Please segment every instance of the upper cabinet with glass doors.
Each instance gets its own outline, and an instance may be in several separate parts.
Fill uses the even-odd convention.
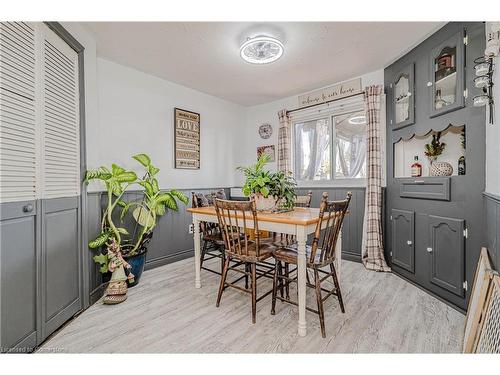
[[[427,84],[430,90],[430,117],[435,117],[448,112],[464,107],[465,100],[464,89],[465,91],[464,78],[464,37],[463,32],[458,32],[432,49],[429,59],[430,61],[430,79]]]
[[[415,104],[414,87],[414,64],[412,63],[400,71],[395,75],[395,79],[391,84],[393,92],[392,98],[393,102],[393,129],[395,130],[413,124],[415,120],[415,109],[414,102]]]

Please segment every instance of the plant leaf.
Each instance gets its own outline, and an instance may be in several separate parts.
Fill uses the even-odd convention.
[[[137,176],[135,172],[131,171],[124,171],[116,176],[116,181],[121,182],[126,182],[131,183],[136,181],[137,180]]]
[[[152,166],[154,165],[149,165],[148,167],[148,171],[151,176],[155,176],[160,170],[159,168]]]
[[[151,162],[151,160],[149,156],[145,154],[141,153],[143,154],[138,154],[133,156],[133,160],[134,159],[139,162],[139,163],[145,167],[146,167],[150,166]]]
[[[126,229],[121,227],[118,227],[116,228],[119,233],[123,234],[128,235],[129,233]]]
[[[156,206],[155,209],[157,215],[160,216],[164,215],[166,213],[166,209],[164,204],[160,204]]]
[[[170,194],[180,200],[182,203],[187,204],[189,203],[189,198],[182,192],[178,190],[172,189],[174,190],[170,190]]]
[[[106,273],[108,270],[108,258],[107,254],[101,254],[93,256],[93,260],[96,261],[94,262],[100,264],[101,266],[99,270],[102,273]]]
[[[117,206],[118,205],[122,207],[126,207],[127,205],[127,203],[126,202],[122,200],[118,200],[117,202]]]
[[[142,206],[140,206],[135,209],[134,208],[133,215],[134,219],[136,220],[138,224],[144,227],[148,227],[148,228],[154,225],[154,218],[150,211],[146,208]]]
[[[109,231],[105,231],[107,232],[102,232],[98,237],[91,241],[89,241],[88,246],[89,248],[94,249],[98,248],[105,244],[106,242],[109,238],[111,234]]]
[[[112,174],[116,176],[121,174],[121,173],[125,172],[125,169],[115,164],[112,164]]]
[[[176,202],[174,197],[169,193],[171,192],[166,192],[162,194],[161,194],[157,197],[156,202],[158,204],[163,204],[170,209],[177,211],[178,211],[178,207],[177,202]]]

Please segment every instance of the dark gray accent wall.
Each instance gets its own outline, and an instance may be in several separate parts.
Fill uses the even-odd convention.
[[[484,193],[485,212],[486,220],[485,247],[486,245],[496,270],[500,270],[500,197],[489,193]]]

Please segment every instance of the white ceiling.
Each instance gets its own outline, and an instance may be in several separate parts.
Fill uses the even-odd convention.
[[[96,35],[98,56],[183,85],[246,106],[261,104],[321,87],[383,68],[408,51],[444,24],[436,22],[299,22],[257,23],[224,22],[92,22],[83,24]],[[279,38],[285,44],[285,52],[281,59],[270,65],[252,65],[245,62],[239,57],[239,46],[246,38],[264,34]]]

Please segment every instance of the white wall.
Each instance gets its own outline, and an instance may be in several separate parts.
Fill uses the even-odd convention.
[[[247,165],[255,162],[256,158],[256,149],[258,146],[271,145],[275,145],[277,155],[278,131],[278,112],[283,109],[291,110],[298,107],[298,94],[265,104],[245,108],[245,125],[236,141],[238,145],[235,160],[236,165]],[[383,70],[378,70],[361,76],[362,82],[362,87],[377,84],[384,85],[384,74]],[[265,122],[270,123],[273,128],[273,133],[271,137],[265,140],[260,137],[258,131],[259,126]],[[244,182],[241,173],[236,172],[234,176],[234,185],[240,185]],[[385,141],[385,118],[382,118],[381,135]],[[271,163],[269,166],[271,170],[276,168],[276,163]],[[337,181],[330,186],[339,186],[343,182]],[[381,149],[385,151],[385,144],[384,142]],[[381,106],[385,108],[385,103]],[[383,164],[385,167],[385,157]]]
[[[488,124],[489,114],[487,112],[486,121],[486,192],[500,196],[500,166],[499,162],[500,148],[500,117],[499,113],[500,107],[500,57],[494,58],[495,70],[493,80],[493,96],[495,101],[494,124]],[[487,24],[486,30],[489,30],[488,23]]]
[[[98,57],[97,62],[97,74],[99,105],[99,134],[91,134],[87,142],[90,168],[115,163],[131,169],[139,170],[137,162],[131,159],[132,155],[143,152],[149,154],[155,164],[160,168],[159,178],[160,188],[212,188],[232,185],[234,164],[233,157],[233,131],[242,120],[243,108],[235,104],[164,80]],[[201,119],[201,170],[174,169],[173,137],[174,133],[174,106],[200,113]],[[91,189],[101,189],[92,184]]]

